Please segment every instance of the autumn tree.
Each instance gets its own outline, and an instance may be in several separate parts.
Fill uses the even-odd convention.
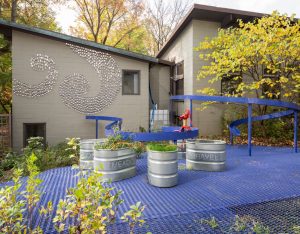
[[[55,14],[52,8],[55,4],[61,4],[67,0],[1,0],[0,1],[0,18],[23,24],[29,25],[49,30],[60,31],[60,29],[55,19]],[[3,35],[0,35],[0,113],[9,113],[11,109],[12,85],[12,77],[11,48],[11,42],[5,39]]]
[[[222,93],[222,95],[233,96],[243,96],[250,97],[254,95],[258,98],[281,99],[299,103],[300,83],[300,21],[286,15],[281,15],[276,11],[272,15],[263,17],[247,23],[239,21],[239,27],[224,29],[220,29],[217,36],[211,39],[207,38],[195,49],[200,52],[200,59],[207,61],[209,65],[204,65],[199,72],[198,79],[209,79],[209,83],[228,81],[232,86],[228,93]],[[216,90],[208,87],[199,91],[205,94],[221,94]],[[258,107],[261,115],[266,112],[265,108]]]
[[[1,52],[0,57],[0,113],[9,113],[11,109],[12,79],[11,73],[12,75],[11,57],[10,50],[4,49],[9,46],[9,42],[7,41],[2,37],[0,37],[0,48]]]
[[[33,26],[50,30],[57,31],[62,30],[59,28],[55,18],[55,13],[53,9],[52,9],[55,4],[62,4],[67,0],[7,0],[2,0],[0,7],[1,7],[0,18],[4,19],[19,23]]]
[[[74,4],[73,8],[77,14],[76,26],[71,27],[71,33],[77,36],[103,44],[115,47],[119,47],[136,51],[135,45],[139,46],[144,43],[139,40],[141,35],[144,36],[145,31],[140,23],[141,16],[143,12],[143,5],[142,1],[136,0],[74,0]],[[128,43],[124,44],[125,40]]]
[[[187,12],[190,6],[190,0],[148,0],[146,6],[146,15],[145,26],[149,34],[150,40],[148,38],[148,44],[151,54],[154,55],[160,50],[167,40],[176,26],[177,26]]]

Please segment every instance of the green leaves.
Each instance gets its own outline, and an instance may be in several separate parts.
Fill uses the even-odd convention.
[[[84,172],[78,173],[79,179],[78,184],[73,188],[69,188],[67,192],[67,196],[58,203],[55,215],[52,221],[55,225],[57,232],[63,232],[67,230],[71,233],[106,233],[107,227],[115,222],[116,218],[119,213],[119,207],[123,202],[121,196],[123,192],[114,188],[110,184],[102,182],[102,175],[94,172]],[[15,169],[13,179],[14,185],[5,187],[0,189],[0,233],[43,233],[38,223],[35,229],[33,226],[33,214],[37,211],[41,217],[39,220],[50,219],[54,210],[52,202],[50,200],[45,207],[39,205],[42,193],[40,189],[42,181],[39,177],[39,169],[36,164],[40,158],[34,153],[41,153],[43,146],[39,138],[30,139],[30,143],[27,149],[26,168],[29,173],[26,183],[26,191],[20,191],[22,183],[20,179],[23,170]],[[131,207],[132,211],[127,214],[133,216],[136,223],[143,226],[144,222],[141,218],[144,207],[140,202]],[[72,225],[68,220],[73,217],[76,222]],[[129,225],[133,225],[132,220]]]
[[[130,231],[130,233],[134,233],[134,230],[136,226],[137,225],[141,227],[142,226],[145,224],[145,220],[142,219],[144,208],[145,210],[146,206],[141,206],[141,202],[137,202],[135,205],[131,205],[129,210],[121,217],[122,220],[129,223]]]
[[[67,197],[59,202],[58,208],[55,217],[53,221],[56,225],[56,229],[60,232],[67,228],[70,230],[80,230],[85,234],[87,229],[91,233],[97,233],[95,232],[105,233],[106,227],[115,221],[119,205],[124,201],[120,199],[121,191],[103,184],[101,175],[94,172],[91,172],[88,176],[79,172],[80,178],[76,187],[74,188],[70,188]],[[74,217],[77,221],[75,225],[69,225],[66,220],[70,217]]]
[[[200,42],[196,50],[201,52],[200,59],[209,62],[209,65],[202,66],[197,77],[199,79],[210,79],[209,83],[219,82],[231,73],[241,72],[242,82],[238,87],[239,92],[224,95],[241,96],[239,95],[247,96],[255,93],[258,98],[278,98],[282,95],[289,100],[297,102],[297,96],[299,92],[299,87],[300,65],[299,61],[300,53],[300,23],[295,21],[286,15],[281,15],[276,11],[270,16],[263,17],[252,22],[243,23],[240,19],[239,24],[240,27],[224,29],[220,29],[217,36],[210,39],[206,38],[204,41]],[[212,95],[213,91],[203,89],[201,92],[208,95]]]

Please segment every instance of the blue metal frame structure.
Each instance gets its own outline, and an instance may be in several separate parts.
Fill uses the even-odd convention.
[[[199,133],[197,128],[192,128],[191,131],[187,131],[181,132],[179,127],[168,126],[162,127],[162,132],[142,132],[138,133],[134,132],[126,132],[121,130],[122,119],[117,117],[103,116],[86,116],[86,119],[91,120],[95,120],[96,122],[96,138],[97,140],[99,136],[98,131],[99,125],[99,121],[111,121],[111,123],[105,126],[105,135],[108,136],[114,134],[114,126],[118,126],[118,132],[122,135],[124,139],[128,139],[129,138],[135,141],[147,142],[152,141],[165,141],[170,140],[175,141],[183,139],[189,139],[198,137]]]
[[[300,111],[300,106],[293,103],[276,100],[263,99],[255,98],[233,97],[217,96],[193,95],[180,95],[176,96],[172,96],[170,101],[175,101],[190,100],[190,105],[191,117],[192,115],[192,107],[193,101],[201,101],[205,102],[207,101],[211,102],[232,103],[243,104],[247,104],[248,108],[248,116],[246,119],[242,119],[234,121],[229,125],[231,143],[233,143],[233,135],[239,135],[239,131],[236,127],[241,124],[248,123],[248,153],[250,157],[252,153],[251,141],[252,135],[252,122],[255,121],[267,120],[269,119],[278,118],[289,115],[294,115],[294,152],[297,153],[298,149],[297,143],[298,125],[298,114]],[[268,115],[258,116],[252,117],[252,108],[254,104],[259,105],[273,106],[277,107],[286,108],[289,110],[273,113]],[[192,125],[192,117],[191,119],[191,127]]]

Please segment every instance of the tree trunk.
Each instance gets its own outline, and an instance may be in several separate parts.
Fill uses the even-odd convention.
[[[11,16],[11,20],[12,22],[16,22],[17,14],[17,1],[19,0],[12,0]]]

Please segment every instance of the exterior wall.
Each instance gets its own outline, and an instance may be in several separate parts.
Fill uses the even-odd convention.
[[[45,96],[34,98],[30,98],[13,95],[13,147],[17,150],[23,147],[23,123],[46,123],[46,139],[49,144],[55,144],[61,142],[67,137],[95,138],[95,121],[85,120],[85,115],[67,107],[61,100],[58,91],[59,86],[67,75],[78,73],[84,75],[89,82],[90,90],[88,96],[94,96],[97,92],[97,88],[99,81],[94,69],[87,62],[84,58],[80,57],[71,50],[65,43],[44,38],[24,33],[13,31],[12,48],[13,72],[13,78],[31,84],[37,84],[46,78],[46,72],[34,71],[30,66],[30,59],[38,53],[47,55],[54,60],[58,71],[58,78],[53,90]],[[121,90],[112,104],[96,115],[114,116],[123,118],[123,129],[132,130],[137,130],[140,125],[148,129],[149,119],[149,94],[148,90],[149,74],[149,63],[143,62],[123,57],[112,55],[120,69],[139,70],[141,75],[140,84],[140,89],[141,93],[138,97],[135,95],[123,95]],[[99,133],[103,134],[104,123],[100,123]]]
[[[200,41],[204,40],[205,37],[212,37],[216,35],[219,27],[220,27],[220,23],[196,20],[192,20],[186,28],[172,44],[162,57],[162,59],[173,61],[176,63],[180,62],[184,60],[184,95],[200,94],[197,91],[202,88],[212,86],[218,90],[221,88],[220,82],[212,84],[208,84],[208,79],[201,80],[197,80],[197,75],[202,66],[206,64],[205,61],[201,61],[199,57],[199,53],[193,49],[198,46]],[[201,136],[221,134],[222,126],[223,107],[222,104],[215,104],[202,111],[199,110],[200,106],[199,102],[193,102],[193,126],[198,127]],[[178,114],[181,114],[185,108],[189,108],[189,103],[185,101],[184,105],[180,103],[174,104],[173,107]]]
[[[186,95],[194,93],[193,92],[193,38],[193,26],[191,22],[181,33],[164,54],[162,57],[162,59],[170,61],[177,63],[184,61],[184,92]]]
[[[199,131],[200,135],[204,136],[209,135],[217,135],[222,133],[222,123],[223,111],[225,107],[223,104],[213,104],[204,110],[200,110],[200,103],[195,102],[193,106],[193,125],[199,127]],[[198,46],[200,41],[203,41],[207,37],[213,37],[217,35],[218,28],[220,28],[220,23],[196,20],[192,20],[193,30],[193,46],[194,48]],[[200,52],[193,50],[193,94],[199,94],[198,90],[207,87],[211,87],[217,90],[221,89],[221,82],[216,82],[212,84],[208,83],[209,78],[197,80],[197,76],[200,70],[203,65],[208,65],[209,63],[200,59],[199,56]]]
[[[161,65],[157,64],[159,65],[155,65],[150,68],[150,82],[152,97],[154,101],[158,106],[158,109],[169,109],[169,104],[170,78],[170,68],[169,66]],[[149,109],[152,109],[151,105]]]
[[[181,33],[175,41],[171,45],[162,57],[162,59],[170,61],[177,63],[184,61],[184,94],[188,95],[189,94],[193,94],[193,27],[191,22]],[[184,112],[184,109],[190,107],[188,102],[183,103],[179,102],[175,102],[177,103],[173,103],[173,111],[179,114]]]

